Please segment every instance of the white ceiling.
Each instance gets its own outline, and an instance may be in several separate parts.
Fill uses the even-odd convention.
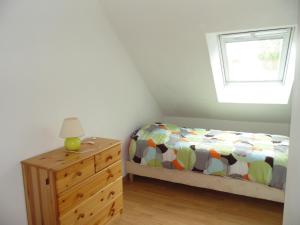
[[[213,32],[230,31],[297,24],[297,0],[185,0],[101,0],[107,15],[128,52],[131,56],[149,88],[165,115],[172,116],[200,117],[233,120],[277,122],[290,122],[290,105],[258,105],[218,103],[211,70],[205,36],[206,33]]]

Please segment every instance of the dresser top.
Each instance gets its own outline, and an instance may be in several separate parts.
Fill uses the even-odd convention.
[[[39,155],[28,159],[21,162],[21,163],[55,171],[58,171],[90,157],[112,147],[120,144],[119,140],[100,138],[88,138],[83,140],[82,141],[80,151],[74,152],[66,151],[63,147]],[[94,144],[86,143],[89,141],[95,142]]]

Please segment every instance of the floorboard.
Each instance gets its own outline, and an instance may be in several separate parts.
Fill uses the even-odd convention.
[[[124,182],[124,214],[111,225],[205,225],[282,225],[283,204],[240,196],[177,184],[147,178],[135,177],[134,183]]]

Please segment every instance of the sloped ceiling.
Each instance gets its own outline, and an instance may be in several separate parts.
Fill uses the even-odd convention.
[[[297,0],[185,0],[101,0],[108,17],[139,70],[150,90],[156,99],[165,115],[170,116],[196,117],[235,120],[274,122],[290,122],[290,105],[263,105],[218,103],[215,90],[205,37],[206,33],[213,32],[230,31],[297,24]]]

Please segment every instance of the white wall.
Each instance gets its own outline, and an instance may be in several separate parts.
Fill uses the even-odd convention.
[[[181,126],[197,128],[215,129],[226,130],[240,131],[251,132],[259,132],[277,134],[285,135],[289,136],[289,132],[290,128],[289,124],[285,123],[272,123],[256,122],[234,121],[225,120],[221,120],[202,118],[197,118],[177,117],[164,117],[163,121],[165,122],[177,124],[177,125]]]
[[[291,105],[253,104],[241,104],[219,103],[217,99],[209,57],[206,38],[206,33],[246,30],[297,24],[297,0],[162,0],[101,0],[110,19],[124,45],[128,50],[150,89],[165,115],[179,117],[195,117],[226,120],[251,121],[255,122],[290,123]]]
[[[158,107],[148,91],[132,63],[116,37],[107,21],[97,0],[1,0],[0,5],[0,126],[1,146],[0,169],[0,225],[21,225],[26,224],[26,220],[23,187],[19,161],[32,156],[44,152],[61,145],[63,141],[57,137],[63,118],[75,115],[80,118],[87,135],[94,135],[125,140],[133,129],[147,121],[159,120],[160,114]]]
[[[291,131],[290,148],[288,165],[287,176],[287,183],[285,204],[284,215],[284,225],[299,225],[300,223],[300,175],[300,138],[300,31],[299,26],[298,28],[297,56],[296,79],[294,85],[294,93],[292,105]],[[298,15],[298,26],[300,25],[300,15]],[[298,9],[300,9],[300,4],[298,4]]]

